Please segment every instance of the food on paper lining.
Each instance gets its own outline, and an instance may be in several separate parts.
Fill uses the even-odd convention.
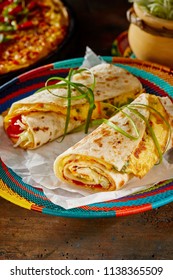
[[[10,1],[4,1],[0,5],[0,50],[0,74],[4,74],[24,68],[32,65],[53,52],[57,49],[67,36],[70,20],[67,9],[60,0],[45,0],[39,1],[17,0],[19,1],[12,0]]]
[[[120,189],[132,178],[136,177],[141,178],[149,172],[155,164],[159,164],[162,160],[162,157],[166,150],[173,146],[173,142],[171,138],[171,125],[173,129],[173,122],[171,121],[169,113],[165,110],[164,103],[168,103],[172,104],[170,98],[161,98],[154,95],[144,93],[139,96],[130,104],[122,108],[110,119],[102,124],[90,134],[58,156],[54,163],[54,173],[59,179],[77,187],[86,188],[95,191],[111,191]]]
[[[54,140],[77,127],[85,123],[87,115],[88,122],[94,119],[109,118],[112,113],[112,110],[110,104],[117,104],[120,100],[121,95],[121,102],[127,103],[128,99],[135,99],[143,90],[141,83],[137,78],[127,71],[112,64],[103,63],[93,67],[89,70],[85,69],[80,69],[71,71],[66,79],[62,78],[59,82],[52,86],[47,83],[43,89],[28,97],[13,103],[4,119],[4,127],[7,134],[14,143],[15,145],[25,149],[34,149],[39,147],[50,141]],[[56,77],[54,78],[57,82]]]

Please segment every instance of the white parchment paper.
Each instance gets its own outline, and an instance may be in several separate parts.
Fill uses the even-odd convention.
[[[11,141],[4,132],[3,125],[3,119],[0,115],[0,155],[5,164],[23,179],[23,181],[31,185],[36,188],[42,188],[46,196],[54,203],[66,209],[69,209],[80,206],[103,201],[115,199],[137,192],[150,187],[156,183],[163,180],[170,179],[173,177],[173,164],[170,164],[164,159],[160,165],[154,166],[150,172],[142,179],[133,179],[120,190],[118,191],[96,193],[76,187],[67,184],[58,180],[55,176],[53,170],[53,164],[56,157],[85,136],[83,132],[71,134],[66,136],[62,143],[60,143],[56,140],[41,147],[35,150],[30,150],[26,151],[19,148],[14,148]],[[90,67],[99,63],[103,63],[89,48],[87,50],[83,66]],[[168,109],[173,112],[173,107]],[[88,54],[90,57],[88,60]]]

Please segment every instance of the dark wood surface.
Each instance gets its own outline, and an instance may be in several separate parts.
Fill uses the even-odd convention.
[[[14,205],[0,198],[0,220],[1,224],[0,237],[1,242],[0,247],[0,259],[26,259],[71,260],[81,259],[90,260],[97,260],[147,259],[172,259],[173,255],[173,203],[162,207],[158,209],[147,212],[126,217],[112,218],[88,219],[79,219],[63,218],[44,215],[33,211],[29,211]]]
[[[101,260],[107,259],[111,260],[122,259],[173,259],[173,203],[166,205],[161,208],[138,214],[125,217],[113,218],[87,219],[76,219],[56,217],[43,214],[21,208],[1,198],[0,201],[0,259],[32,259],[53,259],[64,260],[68,259],[72,260],[79,259]],[[84,55],[86,45],[92,48],[97,54],[106,55],[110,55],[112,43],[116,36],[128,28],[128,23],[126,19],[126,11],[130,5],[127,1],[119,0],[107,0],[101,1],[97,0],[68,0],[76,14],[78,25],[78,38],[76,46],[70,54],[71,57],[76,57]]]

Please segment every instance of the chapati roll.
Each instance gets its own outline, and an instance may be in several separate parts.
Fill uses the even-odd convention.
[[[4,127],[7,134],[14,143],[15,145],[25,149],[34,149],[63,135],[66,121],[68,102],[68,91],[67,86],[59,88],[52,88],[51,93],[46,89],[40,91],[28,97],[13,103],[4,119]],[[95,79],[95,86],[93,90],[95,107],[92,114],[91,119],[98,119],[103,117],[108,118],[109,116],[106,103],[110,103],[114,104],[120,101],[127,102],[129,98],[134,99],[143,90],[140,82],[137,78],[127,71],[112,64],[104,63],[99,65],[95,66],[90,69],[90,74],[88,70],[75,74],[72,78],[72,82],[84,85],[84,86],[91,87],[93,80],[92,74]],[[73,98],[82,95],[76,88],[71,87],[71,92],[70,117],[67,132],[68,132],[84,123],[89,109],[89,104],[85,98]]]
[[[103,123],[91,133],[57,157],[54,163],[54,173],[59,179],[66,182],[72,186],[73,185],[83,188],[87,188],[94,191],[113,191],[122,188],[131,178],[136,177],[141,178],[157,163],[161,160],[162,155],[173,143],[171,139],[171,127],[173,123],[170,118],[169,114],[165,109],[164,103],[167,102],[172,105],[170,98],[160,98],[154,95],[143,93],[133,101],[130,105],[125,107],[112,117],[109,122]]]

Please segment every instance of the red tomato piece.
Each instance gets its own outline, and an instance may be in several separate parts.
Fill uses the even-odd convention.
[[[84,184],[84,183],[74,180],[72,180],[74,184],[75,183],[77,185],[83,186]],[[98,188],[102,188],[101,184],[97,184],[93,185],[93,186],[95,189]],[[88,185],[91,186],[92,187],[92,185]]]
[[[10,121],[10,123],[6,131],[9,137],[18,138],[20,133],[24,130],[23,129],[22,130],[19,124],[17,124],[17,120],[20,120],[22,123],[21,116],[17,116],[13,118]]]

